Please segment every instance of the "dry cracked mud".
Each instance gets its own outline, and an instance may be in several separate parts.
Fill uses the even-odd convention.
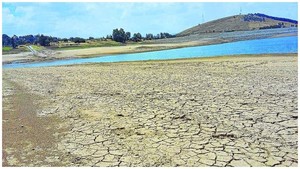
[[[42,166],[53,165],[76,166],[184,166],[188,167],[195,166],[298,166],[298,137],[297,78],[297,59],[296,55],[282,55],[226,57],[182,60],[95,64],[37,68],[15,69],[3,69],[3,83],[13,82],[21,86],[29,93],[39,96],[35,101],[39,108],[35,111],[38,117],[43,118],[55,117],[61,120],[57,128],[65,128],[62,132],[53,132],[56,138],[53,142],[54,146],[53,150],[46,149],[49,155],[46,160],[17,161],[14,155],[18,150],[4,144],[6,166]],[[8,97],[14,89],[8,85],[3,85],[3,111],[11,111]],[[54,160],[62,162],[57,165]],[[2,125],[7,125],[5,120]]]

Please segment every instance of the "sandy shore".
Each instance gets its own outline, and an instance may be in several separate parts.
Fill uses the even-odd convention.
[[[44,146],[24,134],[10,130],[3,130],[3,150],[5,166],[187,166],[298,166],[298,143],[297,72],[297,57],[294,53],[289,55],[266,55],[234,57],[203,58],[179,60],[93,64],[42,68],[8,69],[3,69],[3,128],[16,128],[21,131],[31,133],[42,132],[43,124],[40,130],[33,125],[42,124],[44,119],[49,129],[41,137],[38,133],[34,137],[52,141]],[[29,105],[34,103],[35,109],[25,110],[19,105]],[[23,147],[10,144],[13,139],[16,143],[23,142]],[[27,117],[24,113],[36,113],[36,117],[31,115]],[[24,111],[22,116],[16,116],[16,112]],[[26,123],[30,118],[35,120],[31,123]],[[47,160],[42,159],[47,156]]]
[[[27,52],[16,54],[10,54],[2,56],[2,63],[6,63],[5,64],[13,62],[36,62],[50,60],[70,59],[73,58],[86,58],[99,56],[103,56],[119,54],[134,53],[152,51],[164,50],[169,49],[179,48],[193,46],[198,46],[212,44],[226,42],[224,41],[212,41],[203,40],[195,42],[196,41],[177,43],[152,44],[134,44],[123,46],[100,47],[96,47],[83,49],[61,50],[62,51],[48,50],[43,51],[46,57],[42,57],[34,56],[31,53]],[[52,54],[46,54],[50,52]]]
[[[186,47],[225,43],[230,42],[246,40],[266,38],[270,38],[292,36],[297,36],[298,32],[296,28],[283,28],[281,29],[258,30],[250,31],[244,31],[230,32],[216,33],[200,34],[181,37],[162,39],[147,41],[135,44],[127,44],[123,46],[99,47],[87,48],[83,49],[63,50],[60,51],[56,50],[49,50],[49,49],[41,51],[40,56],[42,57],[34,56],[27,52],[17,54],[3,55],[2,58],[2,63],[9,63],[17,61],[20,62],[34,62],[50,60],[56,60],[74,58],[83,58],[109,55],[131,53],[154,51]]]

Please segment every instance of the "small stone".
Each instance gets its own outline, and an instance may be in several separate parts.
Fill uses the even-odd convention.
[[[108,154],[109,155],[105,155],[105,157],[103,161],[114,161],[115,157],[114,155]]]
[[[92,155],[95,156],[103,156],[109,153],[108,152],[107,150],[98,150]]]
[[[235,160],[231,161],[229,165],[235,167],[250,167],[250,165],[243,160],[242,159],[240,160]]]
[[[100,135],[98,135],[95,140],[97,142],[102,142],[108,140],[104,138]]]
[[[279,164],[281,163],[277,160],[273,158],[269,158],[266,160],[268,160],[265,164],[269,166],[273,166],[277,164]]]
[[[226,156],[222,155],[217,155],[217,161],[221,161],[226,162],[230,161],[232,158],[231,156],[227,155]]]
[[[215,153],[209,152],[211,153],[208,153],[206,154],[208,158],[209,159],[214,160],[216,157]]]
[[[110,154],[115,155],[119,155],[119,156],[123,155],[123,152],[122,152],[118,150],[112,150],[111,149]]]
[[[213,160],[207,159],[203,159],[201,158],[200,157],[199,162],[209,166],[211,166],[216,162]]]
[[[244,160],[248,162],[246,163],[248,163],[253,167],[262,167],[267,166],[265,164],[255,160],[251,159],[246,159]]]
[[[166,134],[167,137],[172,138],[177,138],[178,136],[178,134],[173,133],[170,133]]]
[[[195,149],[203,149],[205,147],[203,145],[193,144],[192,145],[191,143],[190,148]]]

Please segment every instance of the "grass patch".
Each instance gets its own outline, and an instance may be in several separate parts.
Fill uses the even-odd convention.
[[[15,48],[9,47],[3,47],[2,50],[2,54],[15,54],[23,52],[28,52],[29,50],[24,46],[18,46],[18,47],[14,49]]]
[[[6,46],[2,48],[2,52],[3,51],[7,52],[12,50],[12,47],[8,47]]]
[[[30,45],[34,50],[39,51],[43,50],[44,48],[45,47],[34,45]]]

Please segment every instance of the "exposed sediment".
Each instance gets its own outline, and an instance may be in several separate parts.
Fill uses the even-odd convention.
[[[63,163],[67,166],[207,166],[298,166],[298,134],[297,81],[297,56],[292,55],[284,56],[264,56],[258,57],[252,56],[162,61],[119,63],[111,63],[23,69],[11,69],[3,70],[4,81],[12,81],[23,86],[29,92],[39,95],[37,115],[43,118],[55,115],[62,119],[61,125],[68,129],[64,134],[59,136],[55,150],[71,156]],[[4,98],[3,106],[5,110],[8,105],[5,99],[8,88],[3,88]],[[11,155],[7,152],[7,164],[14,160]],[[39,166],[44,165],[39,162],[33,161],[33,165]],[[29,165],[21,162],[14,165],[23,166]],[[3,146],[5,151],[11,148]]]

